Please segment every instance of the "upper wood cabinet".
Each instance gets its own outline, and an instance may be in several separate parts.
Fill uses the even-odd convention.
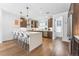
[[[34,20],[31,20],[31,28],[37,28],[38,26],[38,21]]]
[[[49,18],[48,21],[48,29],[49,31],[51,26],[52,28],[53,18]],[[52,32],[48,32],[48,38],[51,38],[52,40]]]
[[[52,27],[52,20],[54,19],[50,18],[48,20],[48,28],[51,27]]]
[[[27,20],[24,18],[20,18],[20,27],[27,27]]]
[[[72,13],[72,34],[75,35],[79,35],[79,4],[77,3],[72,3],[69,10],[69,15],[68,13],[69,17]]]

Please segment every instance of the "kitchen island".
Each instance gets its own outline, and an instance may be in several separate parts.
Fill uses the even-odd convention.
[[[42,43],[42,33],[40,32],[29,32],[30,39],[29,42],[29,52],[30,52],[41,45]]]

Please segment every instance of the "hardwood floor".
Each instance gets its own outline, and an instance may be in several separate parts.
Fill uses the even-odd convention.
[[[8,41],[1,44],[0,45],[0,55],[9,56],[22,56],[20,55],[24,56],[27,55],[27,51],[23,50],[25,49],[20,48],[16,42],[16,40],[12,40],[14,41]]]
[[[30,55],[35,56],[51,56],[52,54],[52,39],[44,38],[43,37],[43,42],[42,46],[38,47],[37,49],[30,53]]]
[[[59,39],[52,41],[52,39],[44,38],[43,39],[43,43],[42,41],[43,44],[31,52],[29,54],[28,51],[25,50],[19,46],[18,45],[16,41],[16,40],[9,41],[2,43],[0,43],[0,55],[5,56],[52,56],[52,55],[56,56],[59,55],[59,56],[63,55],[61,56],[65,55],[65,56],[69,55],[68,52],[69,52],[68,47],[68,43],[67,42],[63,42],[60,40]]]
[[[67,42],[65,42],[60,39],[55,39],[53,42],[53,55],[56,56],[68,56],[69,54],[69,43]]]

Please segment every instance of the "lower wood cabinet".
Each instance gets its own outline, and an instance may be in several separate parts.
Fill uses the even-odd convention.
[[[73,37],[71,40],[71,55],[74,56],[79,56],[79,40],[77,38]]]
[[[52,32],[48,31],[44,31],[46,32],[42,32],[42,36],[45,38],[49,38],[52,39]]]
[[[48,36],[51,40],[52,38],[52,32],[48,32]]]
[[[48,38],[48,32],[47,31],[43,31],[42,34],[42,35],[44,38]]]

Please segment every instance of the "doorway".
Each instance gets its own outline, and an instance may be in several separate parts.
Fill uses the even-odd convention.
[[[57,16],[59,17],[54,18],[54,39],[58,38],[62,38],[63,36],[63,17],[61,16]]]

